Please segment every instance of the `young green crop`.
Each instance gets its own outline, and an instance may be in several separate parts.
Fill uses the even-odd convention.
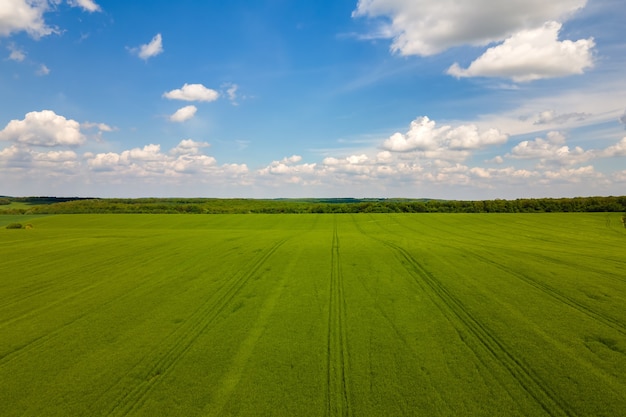
[[[249,416],[387,416],[392,415],[467,416],[616,416],[626,408],[626,262],[623,255],[626,236],[619,214],[538,214],[153,215],[59,215],[28,219],[32,230],[0,230],[0,415],[93,416]],[[0,216],[0,225],[22,220]]]

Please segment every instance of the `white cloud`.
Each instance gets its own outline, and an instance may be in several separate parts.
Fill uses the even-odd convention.
[[[76,146],[81,144],[86,140],[80,130],[80,124],[75,121],[56,114],[50,110],[44,110],[40,112],[28,112],[23,120],[12,120],[7,125],[0,133],[0,140],[12,141],[17,143],[34,146]]]
[[[620,140],[621,141],[614,145],[610,146],[603,150],[598,153],[599,156],[604,157],[611,157],[626,156],[626,136]]]
[[[95,155],[88,159],[88,165],[92,170],[97,171],[112,171],[117,164],[119,163],[120,157],[117,153],[110,153],[102,153]]]
[[[535,159],[540,162],[539,167],[544,167],[548,165],[560,165],[562,166],[579,164],[593,159],[602,158],[621,157],[626,156],[626,137],[622,138],[619,142],[604,149],[592,149],[586,151],[579,146],[572,148],[566,145],[566,138],[561,132],[549,132],[545,139],[541,138],[537,138],[531,141],[523,141],[513,147],[505,157],[515,159],[525,159],[530,160]]]
[[[73,7],[79,7],[91,13],[94,12],[101,11],[101,7],[92,0],[68,0],[68,4]]]
[[[239,88],[240,87],[236,84],[232,83],[224,83],[221,87],[226,90],[225,91],[226,95],[229,101],[234,105],[238,105],[238,96],[237,92]]]
[[[502,41],[518,32],[539,27],[548,21],[556,20],[562,21],[586,5],[586,0],[512,0],[497,2],[490,0],[459,1],[455,0],[359,0],[353,15],[374,18],[380,17],[388,19],[388,23],[378,30],[378,34],[393,39],[391,50],[402,55],[433,55],[455,46],[468,45],[482,46],[494,42]]]
[[[300,162],[302,159],[303,158],[299,155],[291,155],[293,156],[283,158],[280,162],[284,164],[294,164]]]
[[[509,137],[494,128],[481,133],[475,125],[462,125],[454,128],[448,125],[437,127],[435,122],[426,117],[420,117],[411,122],[408,132],[404,134],[397,132],[383,142],[382,147],[388,151],[397,152],[423,151],[423,152],[468,151],[505,143]]]
[[[130,51],[138,55],[139,58],[146,60],[160,54],[164,51],[162,43],[162,37],[160,33],[159,33],[153,37],[153,38],[148,44],[144,44],[136,48],[131,48]]]
[[[32,155],[30,151],[23,146],[12,145],[0,151],[0,166],[5,166],[11,168],[27,167],[32,159]]]
[[[590,113],[575,112],[563,114],[558,114],[553,110],[547,110],[542,112],[538,115],[537,119],[534,123],[535,125],[554,124],[562,124],[566,123],[570,121],[583,121],[588,118],[592,116]]]
[[[542,164],[551,163],[562,165],[571,165],[587,161],[593,158],[595,154],[591,151],[585,151],[580,147],[576,147],[571,149],[566,144],[566,138],[561,132],[549,132],[545,139],[541,138],[537,138],[532,141],[523,141],[516,145],[507,156],[516,159],[538,159]]]
[[[49,6],[47,1],[43,0],[36,1],[26,0],[2,0],[0,3],[0,36],[9,36],[14,33],[25,31],[33,37],[37,38],[51,34],[56,32],[56,29],[48,26],[45,22],[43,16]]]
[[[577,168],[562,168],[557,171],[546,171],[543,175],[545,179],[543,182],[548,183],[560,182],[579,183],[587,179],[598,180],[603,179],[604,176],[600,173],[596,172],[594,167],[590,165]]]
[[[558,42],[558,35],[562,24],[552,21],[537,29],[523,30],[506,39],[502,44],[488,49],[484,54],[471,63],[467,69],[463,69],[456,63],[449,68],[447,73],[456,77],[498,77],[509,78],[516,82],[525,82],[539,79],[559,77],[582,73],[593,66],[592,50],[595,45],[593,39],[582,39],[575,42],[568,40]]]
[[[295,181],[295,178],[300,178],[300,176],[314,173],[316,164],[298,164],[302,159],[302,157],[298,155],[293,155],[289,157],[286,157],[279,161],[274,161],[266,167],[257,172],[262,176],[270,174],[274,175],[289,176],[291,177],[289,182],[300,182],[300,180]]]
[[[37,75],[42,76],[48,75],[50,73],[50,69],[46,66],[47,65],[41,64],[39,68],[36,72]]]
[[[40,152],[34,151],[23,145],[13,145],[1,151],[0,152],[0,164],[10,169],[18,169],[27,171],[33,175],[42,175],[49,176],[52,174],[56,175],[62,173],[73,175],[77,172],[79,165],[77,154],[72,151],[54,151]]]
[[[38,152],[34,154],[34,159],[38,161],[53,162],[62,162],[75,161],[77,158],[77,154],[73,151],[49,151],[47,152]]]
[[[161,152],[159,144],[150,144],[140,148],[135,148],[128,150],[123,151],[120,156],[120,161],[124,163],[129,163],[132,161],[158,161],[163,159],[166,157]]]
[[[173,114],[169,118],[170,121],[175,122],[183,122],[188,120],[194,117],[197,111],[197,107],[193,105],[189,105],[179,109]]]
[[[563,130],[609,123],[615,123],[623,112],[624,104],[626,100],[626,90],[623,79],[609,79],[602,76],[599,80],[589,83],[574,83],[564,89],[559,87],[556,91],[548,84],[528,97],[520,96],[521,100],[518,105],[511,108],[504,108],[495,113],[482,115],[474,122],[481,128],[493,127],[502,129],[511,135],[522,135],[536,133],[551,129]],[[549,117],[545,117],[545,111],[554,111],[555,119],[548,123]],[[580,117],[560,117],[565,115],[580,115]],[[536,123],[542,121],[546,123]]]
[[[220,94],[216,91],[208,88],[201,84],[189,84],[185,83],[181,89],[177,89],[164,93],[163,97],[174,100],[205,102],[209,102],[217,100]]]
[[[159,144],[150,144],[140,148],[135,148],[118,153],[112,153],[86,154],[88,168],[95,173],[103,173],[110,176],[114,175],[119,179],[140,178],[150,180],[174,181],[181,176],[197,175],[196,179],[201,182],[206,177],[207,181],[211,180],[233,178],[239,179],[249,173],[246,164],[225,164],[220,167],[214,157],[200,153],[200,148],[209,147],[209,143],[192,141],[190,138],[182,141],[167,153],[162,152]]]
[[[13,44],[9,44],[8,49],[10,52],[8,59],[11,60],[18,62],[22,62],[24,61],[26,57],[26,53],[22,50]]]
[[[215,167],[216,163],[216,159],[213,157],[205,155],[181,155],[172,163],[172,167],[175,172],[188,174],[199,173],[206,171]]]
[[[81,123],[81,128],[87,129],[91,129],[95,128],[96,129],[100,132],[111,132],[117,129],[114,128],[104,123],[83,122],[85,123]]]
[[[195,155],[200,154],[200,149],[205,148],[210,146],[210,144],[206,142],[198,142],[191,139],[185,139],[180,142],[175,148],[170,151],[171,154],[176,155]]]

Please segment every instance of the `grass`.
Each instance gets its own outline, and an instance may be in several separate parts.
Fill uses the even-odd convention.
[[[539,214],[177,215],[59,215],[27,219],[33,230],[0,230],[0,415],[93,416],[183,416],[276,415],[362,416],[417,415],[440,416],[615,416],[626,410],[626,283],[624,250],[626,233],[618,214]],[[0,216],[0,225],[25,221],[21,216]]]

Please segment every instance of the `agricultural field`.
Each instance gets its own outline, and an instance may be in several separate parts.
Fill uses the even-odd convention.
[[[626,232],[619,213],[544,213],[540,214],[417,214],[169,215],[85,214],[30,217],[0,216],[0,416],[581,416],[618,416],[626,409]],[[7,230],[4,225],[21,220],[32,225],[32,229]]]

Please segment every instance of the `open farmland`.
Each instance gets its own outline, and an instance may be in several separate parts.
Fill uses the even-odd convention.
[[[5,230],[18,216],[0,217],[0,415],[5,416],[420,416],[617,416],[626,410],[626,235],[619,213],[561,213],[555,214],[160,215],[58,215],[28,218],[30,230]]]

